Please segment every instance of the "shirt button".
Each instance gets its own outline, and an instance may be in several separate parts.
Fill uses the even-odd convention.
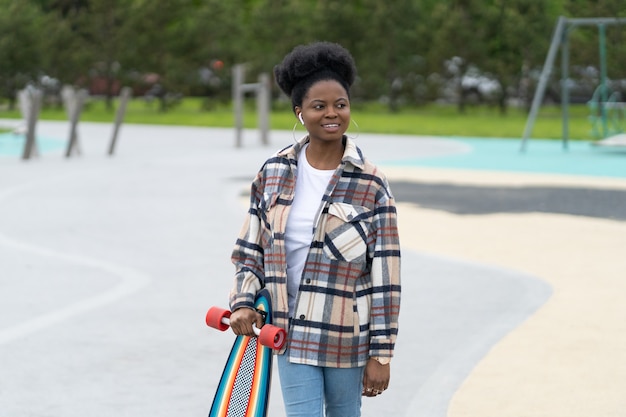
[[[306,279],[306,283],[309,284],[311,283],[311,279]]]
[[[299,319],[304,320],[305,319],[305,315],[301,315],[300,314]]]

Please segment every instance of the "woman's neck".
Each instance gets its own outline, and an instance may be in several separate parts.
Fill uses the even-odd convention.
[[[323,142],[313,142],[309,141],[306,151],[307,162],[313,167],[320,170],[335,170],[340,163],[342,159],[344,151],[344,146],[343,141]]]

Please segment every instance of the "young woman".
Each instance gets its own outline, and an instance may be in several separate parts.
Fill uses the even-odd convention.
[[[274,70],[277,84],[291,98],[295,117],[309,132],[304,138],[277,153],[265,162],[252,184],[248,214],[232,255],[236,267],[235,284],[230,297],[232,330],[237,334],[253,335],[252,324],[262,326],[261,316],[252,309],[257,291],[265,287],[271,292],[274,324],[288,330],[287,346],[278,353],[278,368],[287,415],[341,417],[360,416],[361,396],[375,397],[387,389],[390,377],[390,363],[398,330],[398,317],[400,305],[400,253],[395,203],[386,179],[377,167],[367,160],[352,140],[345,135],[350,125],[350,89],[357,71],[352,56],[338,44],[320,42],[296,47]]]

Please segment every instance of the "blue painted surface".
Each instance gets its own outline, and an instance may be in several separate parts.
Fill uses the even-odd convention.
[[[440,139],[455,141],[465,145],[467,152],[443,156],[403,159],[396,159],[385,163],[396,166],[417,166],[515,172],[527,172],[626,178],[626,148],[605,148],[594,146],[590,141],[570,141],[568,150],[564,150],[561,141],[533,139],[527,143],[526,152],[520,152],[521,140],[508,139],[464,138],[456,138],[452,137]]]
[[[0,156],[18,156],[22,155],[25,141],[25,135],[9,133],[0,133]],[[40,152],[43,153],[61,149],[66,146],[65,141],[57,138],[41,137],[37,137],[37,145]]]

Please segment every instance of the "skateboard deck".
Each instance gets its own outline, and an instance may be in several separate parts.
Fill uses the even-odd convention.
[[[255,331],[259,337],[237,336],[226,363],[210,410],[209,417],[265,417],[267,413],[271,383],[272,361],[272,348],[278,349],[284,344],[285,338],[284,330],[271,325],[271,301],[267,290],[263,290],[258,293],[255,303],[255,307],[265,318],[264,325],[261,330]],[[230,311],[212,307],[207,314],[207,325],[217,328],[222,331],[228,328]]]

